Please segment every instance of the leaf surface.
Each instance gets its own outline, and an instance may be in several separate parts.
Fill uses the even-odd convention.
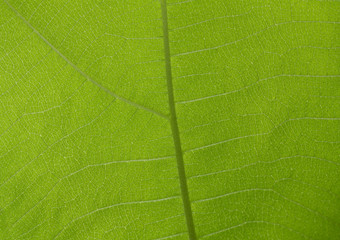
[[[0,6],[0,239],[260,239],[340,239],[339,78],[339,1],[280,0],[246,1],[160,0],[72,1],[64,0],[42,1],[25,1],[2,0]]]

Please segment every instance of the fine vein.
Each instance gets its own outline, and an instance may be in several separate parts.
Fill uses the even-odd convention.
[[[164,115],[164,114],[144,106],[125,98],[118,95],[113,92],[94,80],[79,68],[73,63],[54,46],[36,29],[17,11],[14,7],[5,0],[4,1],[9,7],[28,27],[32,29],[34,33],[35,33],[61,57],[72,67],[84,77],[98,87],[115,98],[120,100],[124,102],[137,108],[142,109],[157,115],[163,118],[168,119],[168,116]]]
[[[192,213],[191,206],[186,178],[183,156],[181,145],[176,113],[174,97],[172,77],[171,63],[170,52],[169,37],[168,24],[167,7],[166,0],[161,0],[161,1],[163,28],[164,51],[165,57],[165,63],[167,82],[168,93],[168,97],[170,116],[170,121],[174,143],[176,154],[177,164],[181,190],[182,198],[188,231],[189,236],[190,240],[196,240],[195,226],[194,226]]]

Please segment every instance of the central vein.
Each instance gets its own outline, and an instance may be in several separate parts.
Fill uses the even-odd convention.
[[[170,114],[170,121],[174,143],[176,154],[177,164],[181,191],[184,209],[188,231],[189,236],[190,240],[196,240],[195,226],[194,226],[192,213],[187,183],[183,158],[183,154],[181,146],[180,136],[178,126],[175,106],[174,97],[172,77],[171,62],[170,54],[169,37],[168,23],[167,8],[166,0],[161,0],[163,27],[164,50],[165,58],[165,63],[167,82],[168,94],[168,98]]]

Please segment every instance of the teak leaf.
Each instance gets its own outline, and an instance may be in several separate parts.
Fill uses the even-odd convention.
[[[1,0],[0,8],[0,240],[21,239],[232,239],[267,240],[340,239],[340,176],[339,43],[339,2],[328,0],[117,0],[76,0],[28,1]]]

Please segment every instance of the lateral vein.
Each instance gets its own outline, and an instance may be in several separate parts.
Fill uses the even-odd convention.
[[[94,80],[74,64],[53,45],[34,27],[9,3],[5,0],[4,1],[13,12],[30,28],[32,29],[34,33],[38,35],[39,37],[61,57],[72,67],[79,73],[89,81],[101,89],[115,98],[135,107],[150,112],[168,120],[169,118],[168,116],[162,113],[156,111],[150,108],[146,107],[142,105],[120,96],[105,87],[96,81]]]

